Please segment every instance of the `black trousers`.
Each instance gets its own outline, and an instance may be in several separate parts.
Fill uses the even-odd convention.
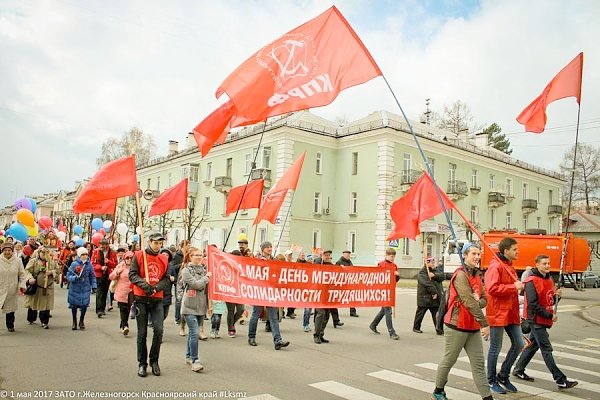
[[[15,312],[9,312],[11,313],[6,313],[6,326],[9,330],[10,329],[14,328],[15,316]]]
[[[108,276],[104,273],[101,278],[97,279],[96,305],[96,312],[97,314],[101,313],[105,313],[109,283]]]
[[[161,298],[157,301],[145,302],[135,301],[137,313],[137,358],[139,366],[148,366],[148,360],[150,364],[158,362],[163,334],[163,323],[164,319],[163,314],[164,310]],[[153,329],[153,335],[151,349],[148,357],[147,343],[148,319],[150,313]]]
[[[328,309],[331,316],[334,324],[337,324],[339,321],[340,323],[339,313],[337,308],[330,308],[332,309]]]
[[[38,311],[30,308],[28,308],[27,314],[27,318],[28,322],[33,323],[37,320],[38,316]],[[39,317],[42,324],[48,324],[49,322],[50,314],[50,310],[44,310],[39,312]]]
[[[432,317],[434,328],[436,325],[436,316],[438,308],[439,307],[435,306],[433,307],[417,307],[417,308],[413,325],[413,329],[415,329],[420,330],[423,319],[425,315],[428,310],[430,311]]]
[[[228,331],[235,331],[235,323],[242,315],[244,311],[244,304],[228,303],[230,302],[226,303],[228,312],[227,317],[227,321]]]
[[[329,320],[329,316],[332,309],[316,308],[315,311],[315,324],[314,337],[323,337],[325,328]]]

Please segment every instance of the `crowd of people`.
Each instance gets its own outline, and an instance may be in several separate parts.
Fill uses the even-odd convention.
[[[113,248],[105,238],[96,247],[89,243],[77,248],[72,240],[60,249],[48,249],[31,237],[26,244],[16,243],[10,238],[0,246],[0,301],[9,332],[14,332],[18,293],[23,294],[28,324],[35,324],[38,318],[43,329],[48,329],[53,308],[55,285],[67,286],[67,305],[72,311],[72,330],[85,330],[85,316],[91,301],[91,295],[95,295],[95,314],[102,319],[117,301],[120,333],[126,336],[130,333],[129,320],[136,319],[138,376],[145,377],[149,365],[153,375],[160,376],[159,358],[165,321],[174,298],[174,321],[183,337],[187,326],[185,361],[195,373],[204,370],[199,353],[199,341],[208,339],[204,332],[204,321],[210,317],[210,338],[219,339],[222,317],[226,313],[227,336],[237,337],[236,326],[247,313],[244,305],[211,300],[207,289],[212,275],[208,270],[206,252],[183,240],[178,247],[163,248],[165,239],[161,233],[151,233],[145,249],[121,246]],[[557,319],[553,306],[560,299],[560,289],[556,290],[549,274],[550,258],[539,254],[535,267],[520,279],[511,263],[519,256],[516,239],[506,237],[500,241],[497,254],[484,276],[479,267],[481,249],[477,244],[467,243],[461,248],[463,263],[452,275],[446,297],[442,284],[445,275],[442,267],[429,255],[417,277],[417,304],[412,331],[420,335],[424,316],[429,310],[437,335],[444,336],[445,350],[438,368],[433,400],[446,399],[445,387],[451,369],[463,348],[469,357],[475,384],[483,399],[492,399],[492,393],[518,392],[518,388],[509,379],[511,368],[513,377],[525,381],[533,381],[524,371],[536,351],[540,351],[559,388],[564,389],[575,386],[556,365],[547,331]],[[275,350],[285,349],[291,343],[283,339],[279,326],[282,318],[296,319],[295,308],[264,307],[254,306],[248,322],[247,342],[251,346],[257,346],[258,320],[265,320],[265,331],[271,333]],[[312,255],[300,251],[295,261],[291,250],[274,256],[271,242],[263,241],[257,254],[252,254],[245,236],[240,236],[234,255],[268,260],[333,265],[331,249]],[[331,316],[334,329],[344,326],[336,308],[304,308],[302,326],[305,332],[313,332],[314,344],[326,344],[325,331]],[[384,316],[390,340],[400,339],[393,327],[392,307],[382,307],[368,327],[374,334],[380,334],[377,328]],[[395,250],[389,248],[378,267],[393,267],[398,282],[399,276]],[[505,333],[510,340],[511,346],[498,371],[497,364]],[[345,250],[335,265],[352,266],[351,253]],[[435,324],[441,298],[447,298],[442,312],[443,324]],[[482,339],[490,341],[486,370]],[[531,332],[525,340],[522,326],[524,321]],[[149,327],[152,331],[151,347],[148,353],[147,340]],[[358,317],[357,309],[351,307],[349,316]],[[523,315],[519,311],[519,296],[523,299]]]

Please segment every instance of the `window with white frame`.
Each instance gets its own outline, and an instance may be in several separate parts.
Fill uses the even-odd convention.
[[[233,162],[233,158],[227,158],[226,161],[226,172],[225,176],[230,177],[232,177]]]
[[[547,204],[551,205],[554,204],[553,201],[553,190],[549,190],[548,192],[549,196],[549,203]]]
[[[351,196],[350,213],[353,214],[357,214],[357,192],[353,192],[352,191]]]
[[[157,179],[156,186],[156,190],[159,191],[160,191],[160,176],[158,176]]]
[[[541,229],[542,224],[541,219],[542,221],[542,218],[538,216],[536,219],[536,227],[537,229]]]
[[[506,181],[506,196],[513,196],[513,182],[512,178],[507,178]]]
[[[489,223],[491,228],[495,228],[497,226],[496,221],[496,209],[492,208],[490,210],[490,219]]]
[[[263,227],[261,228],[259,228],[258,232],[259,242],[261,243],[267,240],[267,228]]]
[[[222,243],[225,244],[227,240],[228,232],[229,232],[227,227],[223,227],[225,228],[222,228]]]
[[[490,174],[489,179],[489,189],[491,190],[495,190],[495,176],[494,174]]]
[[[475,169],[473,169],[471,179],[472,177],[471,186],[473,188],[477,188],[478,186],[478,171]]]
[[[168,180],[167,186],[170,188],[172,185],[172,173],[170,172],[169,171],[168,176],[167,180]]]
[[[270,162],[272,151],[271,147],[269,146],[265,146],[267,147],[263,147],[261,163],[261,167],[264,168],[269,169],[270,167]]]
[[[478,222],[479,216],[478,218],[479,213],[478,210],[478,206],[474,205],[472,205],[471,208],[471,222],[474,224]]]
[[[199,176],[199,166],[195,165],[191,165],[189,171],[189,180],[192,182],[198,182]]]
[[[206,166],[206,175],[205,180],[208,181],[212,180],[212,162],[208,162]]]
[[[455,182],[456,178],[456,173],[457,165],[453,163],[449,163],[449,176],[448,180],[451,182]]]
[[[312,247],[313,249],[317,248],[321,248],[321,230],[319,229],[313,229],[312,234],[312,241],[311,239]]]
[[[554,219],[549,219],[548,222],[548,233],[550,234],[554,232]]]
[[[150,189],[151,185],[151,178],[148,178],[147,181],[147,189]]]
[[[508,229],[512,227],[512,212],[508,211],[506,213],[506,228]]]
[[[205,197],[204,200],[203,214],[206,215],[210,214],[210,197]]]
[[[245,173],[246,175],[250,174],[250,173],[252,169],[252,162],[253,160],[251,152],[244,155],[245,159]]]
[[[358,152],[353,152],[352,155],[352,165],[351,167],[352,175],[357,175],[358,171]]]
[[[435,159],[433,158],[428,157],[427,159],[427,163],[429,164],[431,171],[431,176],[435,178]]]
[[[185,165],[187,166],[182,166],[181,171],[181,179],[189,178],[189,166]]]
[[[528,216],[523,216],[523,229],[524,231],[528,229]]]
[[[432,236],[428,236],[425,243],[426,243],[426,256],[433,256],[434,254],[434,241]]]
[[[540,187],[537,187],[536,190],[536,198],[538,205],[541,204],[541,192]]]
[[[528,185],[527,183],[523,183],[522,188],[522,193],[523,199],[528,199],[529,197],[528,189]]]
[[[406,174],[410,174],[410,171],[412,167],[412,157],[410,153],[404,153],[403,156],[403,172],[404,170]]]
[[[317,152],[316,155],[316,168],[315,170],[316,174],[322,174],[322,154],[321,152]]]
[[[320,192],[314,192],[313,213],[321,213],[321,199]]]
[[[356,233],[355,231],[352,231],[348,232],[348,246],[347,250],[348,250],[353,254],[357,253],[356,252]]]
[[[406,256],[410,255],[410,243],[408,238],[403,238],[402,241],[402,255],[406,255]]]

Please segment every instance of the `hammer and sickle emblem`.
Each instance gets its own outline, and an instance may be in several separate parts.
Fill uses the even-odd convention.
[[[285,79],[300,76],[306,76],[310,69],[306,66],[307,51],[306,53],[307,46],[305,42],[301,41],[288,39],[283,42],[283,44],[274,46],[271,50],[270,57],[274,59],[280,68],[279,76]]]

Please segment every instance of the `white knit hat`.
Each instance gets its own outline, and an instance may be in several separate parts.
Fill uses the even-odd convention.
[[[77,256],[80,257],[84,254],[88,254],[89,256],[87,248],[83,247],[79,247],[77,250]]]

